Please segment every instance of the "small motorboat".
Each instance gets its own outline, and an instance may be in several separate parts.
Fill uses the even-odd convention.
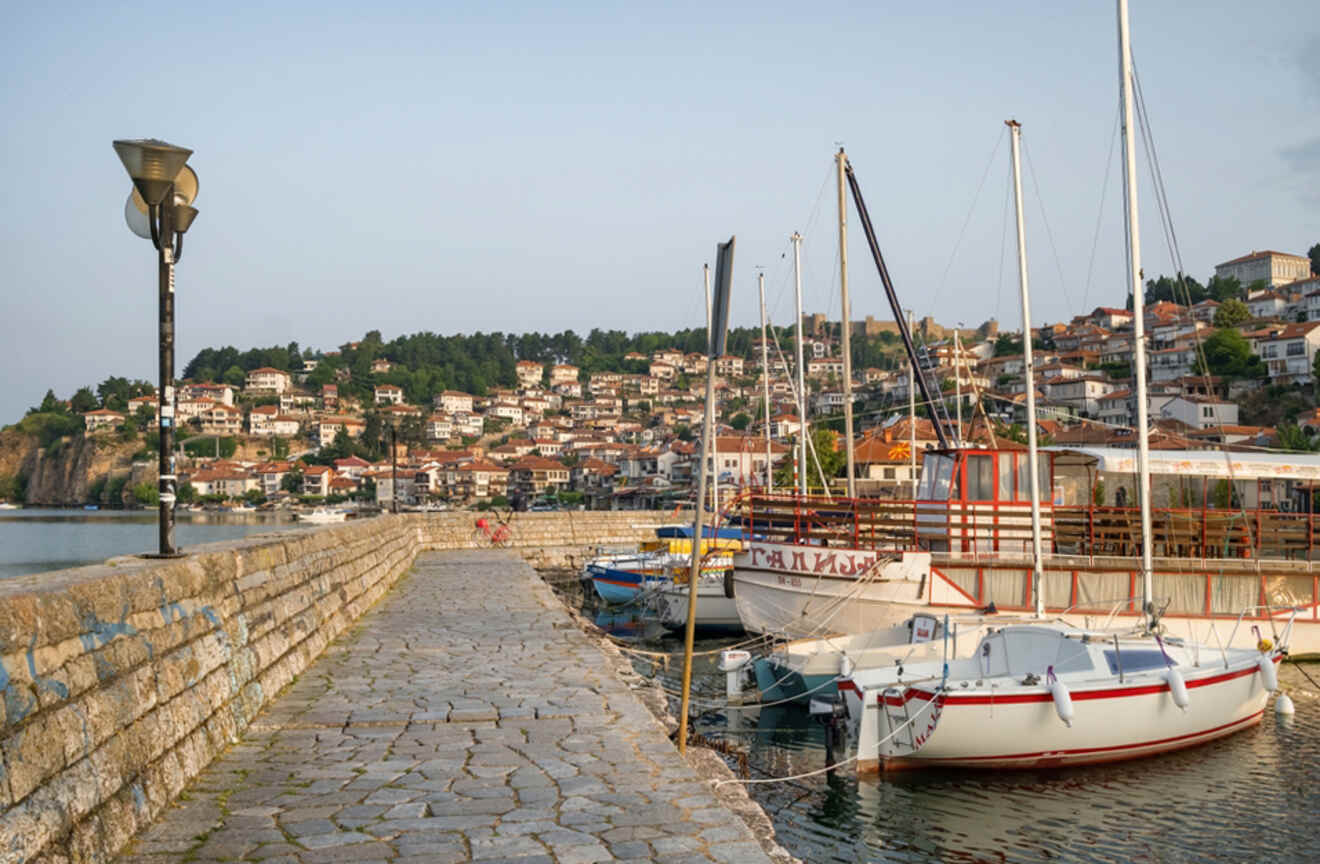
[[[309,513],[296,513],[295,516],[299,521],[311,524],[329,524],[343,522],[348,518],[345,511],[322,507],[318,507]]]

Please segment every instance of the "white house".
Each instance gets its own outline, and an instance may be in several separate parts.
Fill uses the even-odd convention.
[[[557,364],[551,367],[550,376],[550,383],[551,387],[561,384],[571,383],[577,381],[580,371],[578,367],[570,364]]]
[[[1194,371],[1196,359],[1196,349],[1191,346],[1186,346],[1149,351],[1151,381],[1165,381],[1186,376]]]
[[[1161,417],[1179,420],[1194,428],[1203,429],[1219,426],[1237,426],[1239,417],[1239,407],[1236,403],[1205,396],[1186,394],[1173,397],[1160,410]]]
[[[360,437],[365,428],[365,422],[351,417],[330,415],[318,419],[313,426],[314,440],[317,446],[325,446],[333,443],[338,434],[342,429],[352,440]]]
[[[403,400],[403,392],[401,388],[395,385],[386,384],[375,386],[374,393],[374,402],[378,405],[395,405],[402,404]]]
[[[262,367],[248,372],[246,377],[245,390],[251,392],[268,392],[280,394],[292,388],[292,380],[290,374],[281,370],[268,367]]]
[[[434,415],[426,420],[425,431],[427,439],[433,441],[445,441],[454,435],[454,424],[449,417],[442,415]]]
[[[107,409],[96,409],[83,414],[86,431],[93,431],[105,427],[115,427],[124,422],[125,414]]]
[[[1255,296],[1246,303],[1253,318],[1268,318],[1282,316],[1287,305],[1287,298],[1274,291],[1265,291]]]
[[[1096,378],[1077,378],[1073,379],[1056,379],[1044,386],[1050,400],[1067,405],[1088,416],[1096,416],[1099,412],[1099,400],[1115,390],[1117,386],[1107,381]]]
[[[1221,278],[1232,277],[1237,278],[1244,288],[1254,281],[1263,280],[1273,288],[1309,276],[1310,264],[1308,257],[1266,250],[1254,251],[1247,255],[1224,262],[1215,266],[1215,274]]]
[[[277,406],[269,405],[253,408],[249,415],[249,434],[255,437],[294,437],[298,435],[300,428],[300,422],[297,418],[280,414]]]
[[[1258,341],[1258,352],[1268,368],[1270,379],[1278,383],[1310,383],[1315,353],[1320,344],[1320,321],[1290,324],[1270,336],[1266,336]]]
[[[542,364],[530,361],[517,361],[515,369],[519,383],[525,387],[530,387],[539,385],[542,380],[544,369]]]
[[[449,414],[460,412],[472,413],[473,409],[473,396],[467,393],[456,391],[447,390],[433,397],[433,406]]]

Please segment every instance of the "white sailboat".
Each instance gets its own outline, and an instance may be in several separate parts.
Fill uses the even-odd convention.
[[[859,672],[840,683],[856,744],[858,770],[948,766],[1019,769],[1118,761],[1197,745],[1259,723],[1270,692],[1278,688],[1276,667],[1285,652],[1297,612],[1293,609],[1277,645],[1254,626],[1255,648],[1198,645],[1169,636],[1160,625],[1153,603],[1151,515],[1142,336],[1143,312],[1132,131],[1130,54],[1126,0],[1118,0],[1118,7],[1130,277],[1133,293],[1134,337],[1139,421],[1137,433],[1141,515],[1142,605],[1140,623],[1126,632],[1095,630],[1056,620],[994,628],[981,637],[971,658],[952,656],[947,647],[940,659],[907,665],[904,669],[875,668]],[[1033,582],[1037,617],[1042,613],[1041,527],[1034,434],[1031,441]],[[1022,276],[1024,345],[1030,342],[1018,159],[1020,127],[1011,122],[1018,211],[1019,257]],[[1028,426],[1034,430],[1035,412],[1028,412]]]

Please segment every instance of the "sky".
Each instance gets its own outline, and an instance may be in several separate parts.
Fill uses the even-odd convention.
[[[62,399],[111,375],[156,379],[156,253],[123,224],[129,181],[111,147],[113,138],[155,137],[194,149],[199,212],[176,272],[179,369],[202,347],[287,345],[331,349],[376,328],[388,339],[410,332],[668,330],[705,325],[701,264],[714,261],[716,243],[736,235],[732,324],[758,323],[757,272],[764,272],[772,321],[793,321],[791,233],[801,231],[804,308],[839,315],[834,153],[842,142],[856,171],[901,303],[944,324],[1021,326],[1004,119],[1023,123],[1023,191],[1033,324],[1125,302],[1115,9],[1112,2],[843,3],[824,8],[782,3],[324,3],[16,4],[0,34],[1,162],[9,172],[0,211],[4,335],[0,339],[0,423],[15,421],[51,387]],[[1320,24],[1307,2],[1133,2],[1133,48],[1185,271],[1204,282],[1218,262],[1266,248],[1301,254],[1320,240]],[[849,279],[853,316],[892,319],[854,213],[849,213]],[[1174,272],[1144,155],[1138,157],[1145,273]]]

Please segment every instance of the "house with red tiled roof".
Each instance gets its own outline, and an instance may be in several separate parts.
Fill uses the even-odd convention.
[[[281,370],[269,367],[262,367],[246,373],[245,392],[255,393],[259,392],[280,394],[292,388],[292,379],[289,373]]]
[[[86,432],[93,432],[99,429],[108,427],[113,428],[123,423],[125,419],[125,414],[108,409],[97,409],[83,413]]]
[[[1270,380],[1276,383],[1311,383],[1315,356],[1320,344],[1320,321],[1309,321],[1289,324],[1271,335],[1259,339],[1257,352],[1269,371]]]

